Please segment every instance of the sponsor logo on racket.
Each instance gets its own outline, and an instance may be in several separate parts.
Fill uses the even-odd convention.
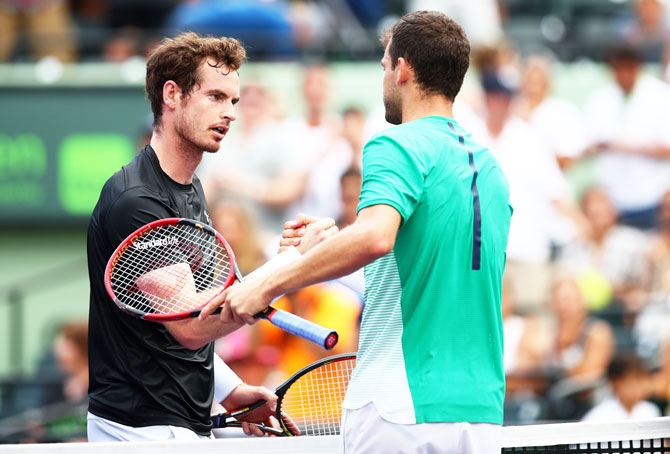
[[[132,246],[140,250],[144,250],[155,247],[163,246],[167,246],[177,244],[178,240],[175,236],[164,238],[158,239],[154,239],[147,241],[142,242],[136,241]]]

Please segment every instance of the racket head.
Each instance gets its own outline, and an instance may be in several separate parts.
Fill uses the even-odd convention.
[[[207,224],[184,218],[168,218],[152,222],[136,230],[119,245],[110,258],[105,269],[104,281],[107,292],[119,308],[132,315],[146,320],[161,321],[178,320],[195,316],[213,298],[225,290],[235,279],[235,259],[231,248],[222,236]]]
[[[300,431],[301,435],[323,436],[324,435],[339,435],[342,411],[341,405],[345,395],[351,375],[355,367],[356,359],[356,353],[346,353],[322,359],[311,364],[296,373],[275,391],[278,397],[276,416],[285,434],[289,436],[295,435],[290,430],[286,417],[290,418]]]

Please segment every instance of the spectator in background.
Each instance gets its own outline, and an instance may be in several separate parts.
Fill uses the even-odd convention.
[[[342,175],[340,179],[341,207],[340,216],[337,220],[336,224],[340,230],[354,223],[357,217],[357,210],[361,191],[362,179],[362,172],[361,168],[352,166],[346,171]],[[365,286],[364,268],[360,268],[349,275],[340,277],[337,281],[357,293],[361,300],[363,301]]]
[[[262,323],[254,325],[246,325],[220,339],[215,342],[215,351],[224,361],[244,382],[263,384],[273,388],[280,383],[272,379],[272,371],[278,360],[277,346],[261,344]],[[210,205],[209,210],[212,221],[212,225],[226,240],[232,248],[238,265],[243,275],[247,275],[267,261],[262,245],[257,223],[253,215],[245,205],[230,198],[223,196],[218,198]],[[216,407],[214,411],[225,411]]]
[[[332,281],[325,283],[315,284],[285,295],[275,302],[273,306],[295,314],[321,325],[337,331],[339,335],[339,342],[332,351],[327,351],[314,343],[288,333],[268,323],[260,323],[254,324],[259,327],[260,345],[274,347],[278,355],[276,368],[282,377],[282,381],[296,371],[317,360],[335,354],[357,351],[358,339],[359,318],[361,314],[362,306],[361,296],[338,281]]]
[[[287,119],[283,125],[293,147],[299,151],[307,173],[307,179],[300,198],[289,209],[289,218],[299,213],[309,213],[321,217],[338,218],[340,208],[339,198],[340,176],[350,167],[354,157],[351,145],[342,135],[342,121],[339,115],[329,111],[328,102],[331,89],[329,68],[319,64],[305,67],[302,91],[305,107],[305,116],[301,118],[296,117]]]
[[[242,88],[238,110],[239,114],[239,126],[231,130],[228,139],[222,145],[226,153],[206,154],[200,167],[200,173],[204,182],[207,196],[216,198],[222,195],[245,205],[257,220],[257,225],[263,229],[260,233],[262,243],[266,244],[276,232],[280,231],[287,216],[286,209],[301,196],[307,177],[307,168],[304,164],[300,149],[295,146],[295,139],[282,126],[273,115],[269,96],[265,87],[257,84],[249,83]]]
[[[559,377],[567,377],[591,382],[603,376],[615,349],[614,335],[611,326],[605,322],[591,318],[581,291],[574,278],[568,275],[561,275],[556,278],[552,288],[550,306],[556,321],[556,326],[552,336],[552,343],[553,347],[547,360],[547,366],[555,370]]]
[[[146,144],[150,143],[151,137],[153,133],[153,114],[147,114],[140,122],[137,130],[136,141],[136,149],[138,152],[146,146]]]
[[[667,2],[660,0],[633,0],[633,14],[622,23],[616,23],[616,30],[619,36],[628,43],[639,48],[644,61],[651,63],[667,63],[667,47],[670,36],[670,10],[667,6]]]
[[[71,322],[62,325],[57,334],[53,346],[53,352],[59,366],[65,375],[65,380],[63,386],[63,394],[68,401],[75,402],[81,401],[87,397],[89,380],[88,359],[88,327],[86,322]]]
[[[49,56],[53,56],[64,62],[70,62],[75,60],[77,56],[74,25],[69,7],[69,2],[65,0],[5,0],[0,3],[0,62],[11,59],[16,45],[24,35],[29,38],[33,59],[39,59]]]
[[[242,380],[260,384],[269,388],[274,389],[289,377],[281,375],[277,370],[277,364],[279,360],[279,345],[263,344],[261,334],[263,330],[262,323],[258,325],[243,327],[227,336],[216,341],[215,346],[215,352]],[[214,401],[213,414],[225,411],[224,407]]]
[[[149,57],[154,48],[165,35],[163,28],[165,21],[175,7],[180,4],[180,0],[73,0],[83,35],[89,35],[89,39],[82,43],[85,49],[91,45],[88,41],[102,41],[98,44],[100,55],[104,61],[118,63],[123,62],[133,57]]]
[[[645,256],[648,246],[648,240],[642,233],[632,228],[617,224],[617,212],[606,193],[598,188],[591,188],[584,195],[582,201],[582,209],[590,226],[591,236],[577,239],[568,245],[561,251],[558,262],[578,276],[578,280],[587,293],[589,307],[593,310],[601,310],[608,306],[612,300],[629,312],[636,313],[647,303],[647,292],[650,270]]]
[[[259,267],[268,260],[259,241],[258,229],[256,220],[246,207],[242,204],[226,198],[218,198],[209,208],[210,215],[213,227],[225,238],[233,250],[238,265],[243,275],[248,274]]]
[[[504,348],[504,364],[506,379],[506,397],[510,397],[515,393],[520,392],[525,395],[528,390],[541,391],[547,384],[541,372],[544,359],[549,352],[552,346],[546,333],[546,324],[540,315],[534,314],[523,315],[518,313],[514,299],[505,280],[503,278],[502,297],[502,314],[505,343]]]
[[[634,333],[638,353],[645,358],[650,358],[663,351],[663,343],[667,343],[670,338],[670,191],[667,191],[663,199],[659,211],[659,229],[652,234],[646,253],[646,258],[650,266],[650,280],[648,302],[635,320]],[[668,371],[670,374],[670,364],[667,364]]]
[[[351,167],[340,176],[341,190],[341,214],[337,221],[337,225],[340,230],[354,222],[356,218],[359,199],[362,181],[362,174],[360,169],[356,167]]]
[[[86,442],[86,418],[87,394],[89,382],[88,355],[88,331],[87,322],[74,320],[61,323],[56,327],[52,343],[40,360],[34,375],[30,380],[26,377],[8,381],[8,386],[3,386],[0,412],[2,443],[29,443]]]
[[[368,138],[366,135],[366,117],[363,111],[356,107],[350,107],[345,109],[342,115],[342,135],[349,144],[352,151],[352,161],[350,166],[360,169],[362,168],[362,154],[364,145]]]
[[[107,62],[121,63],[132,57],[141,55],[145,52],[142,48],[142,36],[140,30],[130,27],[120,30],[107,40],[102,49],[102,59]]]
[[[586,413],[582,421],[613,421],[629,419],[646,419],[662,416],[657,406],[646,400],[651,395],[652,389],[651,375],[640,358],[631,353],[616,355],[609,364],[607,368],[607,378],[613,395],[600,403]]]
[[[670,129],[667,122],[670,117],[670,88],[660,80],[648,75],[641,74],[641,57],[638,49],[627,45],[619,45],[613,49],[608,63],[616,81],[600,89],[590,96],[585,107],[585,118],[591,148],[599,152],[594,167],[595,183],[603,188],[619,212],[621,222],[643,229],[648,229],[657,225],[656,214],[660,202],[670,180]]]
[[[376,29],[379,22],[381,20],[389,13],[390,6],[388,1],[384,0],[345,0],[345,2],[355,15],[362,26],[368,29]]]
[[[650,290],[653,301],[670,304],[670,190],[668,190],[661,201],[658,218],[659,222],[658,229],[651,238],[648,252],[648,256],[651,267],[651,286]]]
[[[528,57],[525,61],[519,98],[517,102],[516,110],[520,117],[524,119],[534,126],[555,156],[561,168],[564,169],[577,159],[586,148],[586,134],[584,130],[580,111],[568,101],[551,96],[551,68],[552,64],[548,58],[538,55]]]
[[[501,8],[500,1],[496,0],[408,0],[406,3],[408,12],[423,10],[435,10],[443,12],[463,26],[473,49],[484,46],[497,44],[503,37],[504,32],[502,25]]]
[[[505,272],[513,295],[522,312],[545,305],[551,283],[552,273],[551,263],[553,243],[560,237],[564,237],[569,234],[558,235],[555,231],[557,220],[566,215],[584,230],[585,223],[572,199],[567,183],[551,152],[531,126],[513,113],[511,107],[516,87],[501,74],[490,67],[482,67],[485,111],[483,124],[465,125],[483,145],[489,147],[504,171],[510,186],[510,198],[514,211],[510,227],[507,251],[507,262]]]
[[[160,36],[164,23],[175,7],[181,3],[180,0],[104,0],[106,6],[108,23],[109,27],[114,31],[129,30],[143,31],[144,33],[154,37]]]
[[[250,0],[228,0],[224,2],[216,0],[196,0],[181,3],[173,9],[166,21],[166,27],[169,32],[187,31],[188,30],[203,34],[234,36],[245,44],[251,58],[280,59],[295,57],[294,33],[291,21],[291,12],[289,2],[280,0],[274,1]]]
[[[665,416],[670,416],[670,336],[663,342],[663,346],[659,353],[659,362],[660,366],[658,371],[652,375],[652,396],[656,402],[659,402],[664,410],[663,412]]]

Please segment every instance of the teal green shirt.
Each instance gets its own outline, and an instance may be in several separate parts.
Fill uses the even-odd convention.
[[[399,423],[446,422],[469,422],[502,423],[505,386],[503,366],[503,335],[501,309],[501,286],[509,226],[512,212],[507,181],[497,161],[487,149],[474,142],[455,120],[442,117],[427,117],[391,128],[375,136],[366,144],[363,154],[363,179],[359,210],[374,205],[390,205],[403,217],[393,251],[365,268],[366,290],[357,364],[344,404],[345,408],[358,408],[372,401],[385,419]]]

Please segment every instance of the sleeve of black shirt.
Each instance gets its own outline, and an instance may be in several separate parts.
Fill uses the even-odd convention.
[[[150,193],[144,188],[138,187],[126,190],[113,204],[110,208],[103,226],[105,237],[116,247],[132,233],[139,228],[151,222],[158,220],[176,216],[173,210],[157,196]]]

